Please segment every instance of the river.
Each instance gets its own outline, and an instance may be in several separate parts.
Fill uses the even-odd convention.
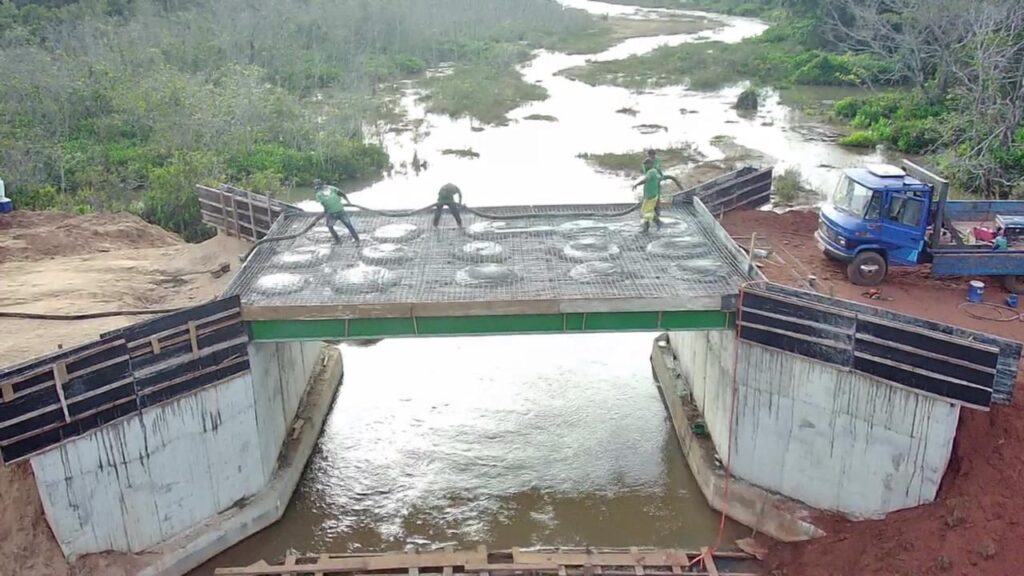
[[[220,555],[195,573],[212,574],[213,567],[279,559],[287,552],[400,550],[410,545],[485,544],[493,548],[536,545],[644,545],[697,547],[715,542],[720,516],[707,507],[689,472],[652,379],[649,358],[652,334],[389,340],[368,348],[344,346],[345,382],[295,496],[282,521]],[[509,125],[476,131],[470,121],[426,114],[412,89],[402,99],[410,120],[423,120],[418,131],[385,133],[383,142],[396,162],[417,155],[430,163],[428,171],[393,175],[359,192],[359,202],[384,209],[429,205],[444,182],[457,182],[471,205],[633,202],[628,178],[597,171],[576,155],[582,152],[621,152],[691,141],[711,160],[724,154],[711,143],[722,136],[772,157],[779,166],[799,166],[810,184],[825,191],[839,178],[836,168],[863,163],[864,157],[831,144],[805,139],[797,127],[805,120],[772,92],[756,118],[743,119],[731,107],[743,85],[708,93],[673,87],[638,93],[614,87],[592,87],[556,74],[591,59],[614,59],[647,52],[659,46],[712,39],[733,42],[761,33],[767,25],[755,19],[715,16],[722,26],[702,33],[629,39],[599,55],[580,56],[541,51],[522,70],[526,80],[544,85],[550,98],[514,110]],[[585,0],[562,0],[563,4],[597,13],[639,17],[646,11]],[[472,148],[481,157],[469,159],[441,155],[445,148]],[[748,532],[740,526],[727,523],[725,544]],[[633,128],[644,123],[664,125],[668,130],[646,135]],[[532,114],[554,115],[558,123],[524,120]],[[614,112],[624,106],[638,111],[635,118]]]

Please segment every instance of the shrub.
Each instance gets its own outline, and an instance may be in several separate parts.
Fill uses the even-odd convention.
[[[208,153],[193,152],[176,155],[165,167],[153,169],[149,175],[149,189],[144,193],[142,209],[140,214],[145,220],[177,233],[189,242],[198,242],[213,236],[214,231],[202,223],[199,200],[194,191],[195,184],[208,183],[212,184],[223,177],[219,159]]]
[[[798,167],[787,167],[782,174],[776,176],[773,184],[774,200],[776,204],[785,205],[791,205],[796,202],[800,195],[806,189],[802,173]]]
[[[844,146],[866,148],[873,148],[879,143],[874,136],[868,131],[857,131],[839,140],[839,144]]]

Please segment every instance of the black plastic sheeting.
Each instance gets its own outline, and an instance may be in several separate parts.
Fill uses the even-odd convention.
[[[998,349],[998,359],[992,393],[992,403],[1008,405],[1012,402],[1021,356],[1024,351],[1024,344],[985,333],[902,314],[860,303],[835,298],[812,292],[808,292],[774,284],[768,284],[763,288],[766,293],[790,297],[797,297],[809,303],[817,303],[857,315],[861,319],[878,319],[901,325],[923,329],[960,340],[993,347]]]
[[[739,332],[741,339],[863,373],[906,387],[985,410],[993,403],[1002,351],[996,346],[929,330],[914,323],[912,317],[905,317],[901,323],[892,312],[886,319],[862,315],[845,308],[826,305],[831,300],[816,294],[814,300],[802,300],[804,293],[788,289],[784,292],[755,289],[743,293]]]
[[[0,401],[0,460],[10,463],[148,408],[247,372],[250,367],[247,349],[248,337],[240,316],[238,297],[232,297],[154,319],[103,334],[99,340],[14,366],[0,372],[0,383],[10,383],[15,396],[10,402]],[[69,378],[63,387],[68,416],[66,421],[54,381],[54,366],[64,361]],[[188,326],[193,321],[197,334],[198,354],[193,349]],[[151,339],[155,337],[170,343],[154,355]]]

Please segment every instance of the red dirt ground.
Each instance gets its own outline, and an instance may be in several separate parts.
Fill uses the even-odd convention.
[[[854,522],[835,517],[822,518],[819,524],[829,536],[802,544],[771,544],[764,571],[772,576],[917,576],[946,574],[968,576],[1024,576],[1024,499],[1022,495],[1024,472],[1024,400],[1019,393],[1012,406],[995,408],[989,413],[963,409],[950,465],[935,503],[892,514],[882,521]],[[882,287],[882,293],[893,301],[869,301],[862,296],[863,289],[847,284],[842,265],[831,262],[821,254],[813,238],[818,216],[812,212],[793,212],[781,215],[769,212],[748,212],[726,215],[722,224],[744,243],[753,231],[786,262],[766,264],[761,269],[772,281],[798,286],[810,275],[818,277],[818,290],[837,296],[1024,341],[1024,322],[1004,323],[972,319],[957,308],[965,299],[967,279],[938,280],[928,277],[925,271],[894,271]],[[1002,303],[1004,292],[995,286],[986,287],[986,302]],[[1024,391],[1024,379],[1020,379],[1017,388]]]

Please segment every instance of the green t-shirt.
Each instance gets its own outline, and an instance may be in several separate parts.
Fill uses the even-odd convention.
[[[658,198],[660,198],[661,192],[661,175],[656,168],[653,168],[646,173],[643,189],[644,189],[644,199],[647,200]]]
[[[324,207],[325,211],[332,214],[344,211],[344,204],[342,200],[340,192],[336,187],[330,186],[322,186],[316,190],[316,200]]]
[[[461,196],[459,188],[453,184],[449,183],[441,187],[438,194],[438,203],[452,203],[456,194]]]

